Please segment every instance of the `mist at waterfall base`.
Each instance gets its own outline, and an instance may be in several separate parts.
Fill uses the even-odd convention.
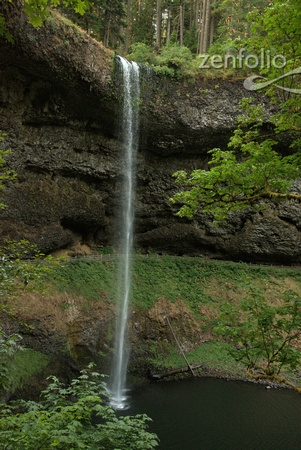
[[[157,434],[160,440],[159,449],[164,450],[275,450],[301,450],[301,396],[291,389],[268,389],[263,385],[258,385],[251,383],[209,378],[200,378],[179,381],[159,382],[152,383],[147,387],[132,393],[130,401],[131,405],[126,414],[146,414],[153,420],[149,425],[149,429]]]
[[[112,370],[110,390],[112,400],[111,405],[117,409],[124,409],[126,406],[126,377],[129,355],[129,346],[127,338],[127,326],[130,297],[131,277],[131,258],[133,242],[133,232],[135,185],[135,165],[139,133],[139,103],[140,93],[139,66],[134,62],[130,62],[121,57],[117,57],[118,65],[121,71],[123,87],[123,105],[121,131],[120,141],[121,145],[124,149],[123,158],[124,175],[123,189],[121,241],[119,247],[119,258],[117,300],[117,317],[115,333],[115,350]]]

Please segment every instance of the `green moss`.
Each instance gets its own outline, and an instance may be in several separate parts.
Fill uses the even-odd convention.
[[[20,388],[29,381],[30,377],[34,375],[39,373],[50,361],[49,356],[39,352],[32,349],[26,349],[17,352],[11,360],[9,368],[11,384],[11,390],[13,393],[16,389]]]

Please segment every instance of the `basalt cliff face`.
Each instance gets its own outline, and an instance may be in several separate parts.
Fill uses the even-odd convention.
[[[14,45],[1,38],[0,55],[0,128],[6,135],[1,145],[12,150],[8,162],[17,173],[17,180],[6,184],[4,192],[5,202],[8,207],[1,212],[1,238],[19,239],[24,237],[37,244],[42,251],[48,253],[56,250],[77,248],[85,244],[91,248],[114,244],[118,238],[118,225],[122,219],[119,214],[122,197],[122,144],[119,138],[119,125],[121,97],[114,54],[54,12],[40,29],[34,29],[27,21],[18,3],[2,2],[0,9],[14,38]],[[301,214],[299,205],[294,203],[272,204],[262,213],[245,212],[233,215],[224,228],[213,227],[210,216],[201,214],[191,220],[178,218],[175,214],[178,208],[170,203],[169,198],[178,190],[171,175],[180,168],[189,171],[206,167],[208,150],[217,147],[225,148],[240,112],[239,106],[241,99],[250,95],[243,87],[243,80],[205,80],[194,83],[177,83],[158,78],[142,68],[142,100],[140,118],[140,143],[137,161],[137,181],[135,235],[135,246],[145,252],[163,252],[181,255],[205,255],[218,258],[262,262],[290,263],[299,262],[301,242],[300,236]],[[272,112],[266,97],[257,93],[255,101],[263,103]]]

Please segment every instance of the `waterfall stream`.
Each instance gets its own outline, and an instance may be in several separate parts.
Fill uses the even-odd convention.
[[[121,139],[123,143],[124,151],[123,159],[124,173],[123,191],[124,195],[122,203],[122,227],[121,234],[119,267],[117,304],[118,308],[115,337],[115,354],[113,364],[111,392],[112,396],[112,406],[118,409],[122,409],[125,407],[126,395],[126,377],[129,354],[129,346],[127,340],[127,327],[131,281],[131,257],[133,242],[133,231],[134,209],[133,205],[135,190],[135,168],[136,154],[138,145],[139,123],[139,109],[140,87],[139,66],[134,62],[129,62],[120,56],[118,58],[122,73],[123,87],[123,97],[122,134]]]

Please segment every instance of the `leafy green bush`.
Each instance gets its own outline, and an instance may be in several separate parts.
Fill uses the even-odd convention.
[[[163,47],[159,55],[155,59],[155,64],[161,67],[165,67],[174,71],[174,76],[179,80],[183,78],[194,78],[197,72],[197,65],[195,60],[190,50],[186,47],[181,47],[176,44]]]
[[[10,379],[10,365],[13,357],[16,352],[20,350],[20,346],[21,336],[15,334],[11,335],[7,335],[4,330],[0,326],[0,391],[1,391],[10,387],[11,380]]]
[[[177,43],[166,46],[161,49],[159,54],[156,55],[151,47],[143,43],[137,43],[132,45],[129,55],[127,57],[129,60],[151,65],[156,74],[171,77],[180,80],[184,78],[194,79],[198,69],[199,62],[193,56],[188,47],[180,47]]]
[[[248,377],[255,379],[261,379],[276,380],[288,384],[301,393],[301,389],[280,376],[281,371],[286,368],[292,370],[298,369],[301,364],[301,354],[296,345],[301,333],[301,299],[298,293],[288,290],[282,294],[280,307],[272,305],[265,299],[265,292],[251,284],[246,284],[247,296],[237,305],[227,301],[222,307],[222,313],[215,331],[229,340],[233,346],[231,352],[232,356],[246,366]]]
[[[146,415],[126,416],[117,418],[114,410],[103,402],[107,396],[104,383],[100,381],[100,374],[92,372],[92,364],[87,370],[83,370],[78,379],[73,380],[67,388],[54,377],[51,377],[52,381],[46,390],[42,393],[43,397],[41,402],[21,401],[14,405],[0,405],[0,436],[1,448],[12,449],[18,449],[25,448],[30,450],[56,448],[61,450],[90,449],[130,449],[134,450],[153,449],[158,445],[157,436],[147,431],[147,423],[150,419]]]
[[[151,64],[154,62],[154,53],[151,47],[145,44],[146,43],[138,42],[140,43],[132,44],[131,46],[129,55],[127,55],[127,60],[138,62],[138,63]]]
[[[160,75],[164,76],[168,76],[172,78],[176,77],[175,76],[175,69],[170,67],[158,65],[154,65],[156,66],[153,66],[153,69],[156,74],[160,76]]]
[[[99,249],[99,251],[100,254],[108,255],[109,254],[113,254],[114,252],[114,247],[112,246],[106,246]]]

